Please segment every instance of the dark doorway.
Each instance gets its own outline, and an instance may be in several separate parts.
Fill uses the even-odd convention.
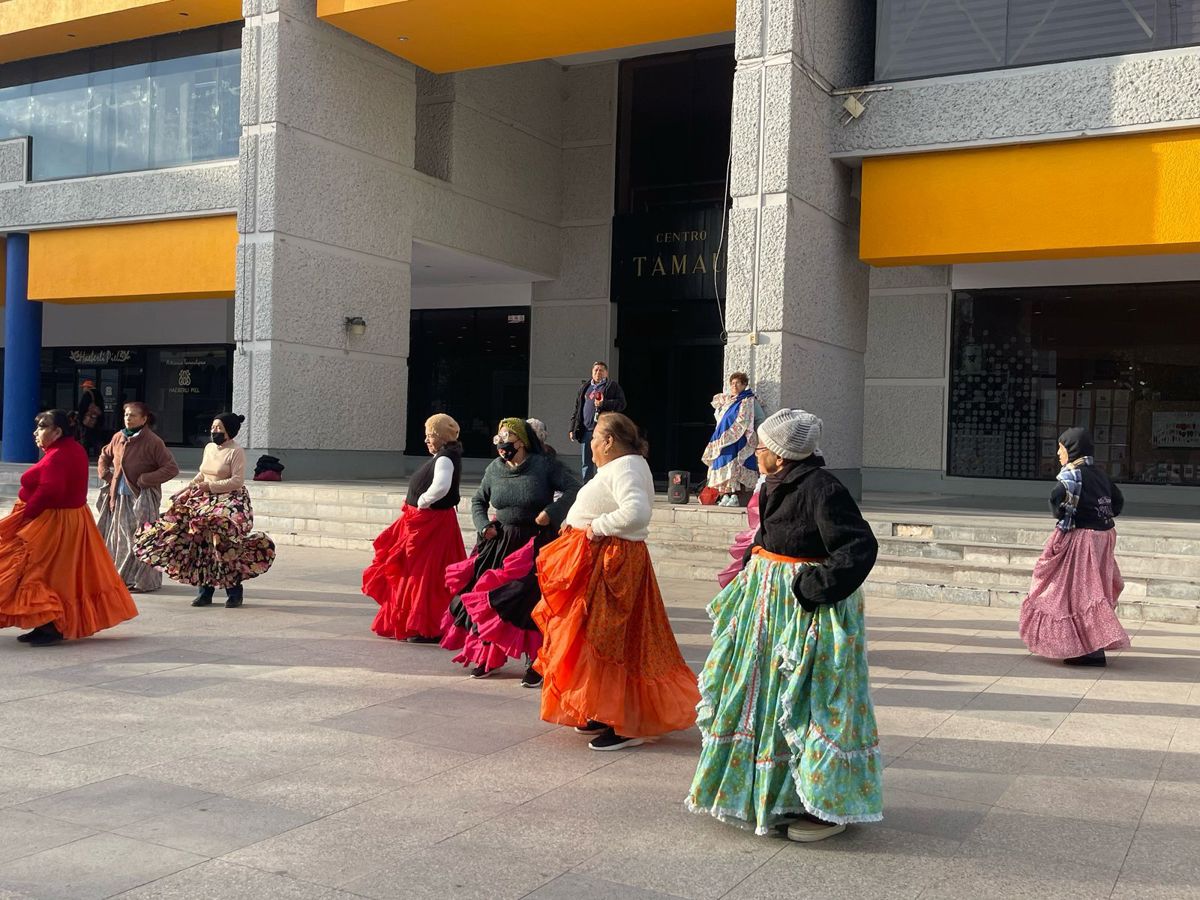
[[[528,405],[529,333],[529,307],[498,307],[415,310],[411,313],[407,431],[406,454],[417,456],[428,454],[424,444],[424,423],[429,416],[440,411],[454,417],[460,426],[465,456],[490,459],[495,453],[491,440],[501,417],[525,414]]]
[[[616,343],[619,350],[619,377],[628,399],[628,412],[645,431],[651,444],[650,466],[659,478],[672,469],[686,469],[698,476],[706,470],[699,459],[714,427],[711,397],[722,389],[723,355],[724,238],[734,59],[731,45],[624,61],[621,66],[619,96],[617,189],[613,244],[612,299],[618,306]]]

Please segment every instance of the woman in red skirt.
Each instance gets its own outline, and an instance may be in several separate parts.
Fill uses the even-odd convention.
[[[413,475],[400,517],[374,541],[375,555],[373,563],[363,572],[363,591],[381,606],[371,626],[376,635],[414,643],[437,643],[442,635],[441,623],[452,595],[445,583],[445,568],[467,557],[457,517],[462,454],[459,424],[448,415],[436,414],[425,422],[425,444],[432,457]]]
[[[600,415],[590,443],[598,474],[581,489],[567,517],[562,536],[545,548],[536,563],[543,598],[532,614],[544,638],[535,666],[544,677],[540,715],[545,721],[574,726],[578,732],[593,736],[589,748],[599,751],[618,750],[694,724],[699,696],[696,677],[682,657],[667,616],[646,545],[654,494],[653,480],[644,456],[647,448],[632,420],[617,412]]]
[[[67,413],[59,409],[40,413],[35,420],[35,439],[44,456],[22,475],[19,498],[10,515],[0,521],[0,627],[31,628],[17,640],[38,647],[90,636],[136,616],[138,611],[123,580],[116,569],[87,504],[89,465],[87,453],[72,435]]]
[[[1124,500],[1120,491],[1094,463],[1092,438],[1084,428],[1070,428],[1059,437],[1058,455],[1062,467],[1050,500],[1051,511],[1059,521],[1034,569],[1031,589],[1022,606],[1019,626],[1021,638],[1033,653],[1071,665],[1106,666],[1105,650],[1128,648],[1130,641],[1115,612],[1124,584],[1114,556],[1116,537],[1114,518],[1122,512]]]

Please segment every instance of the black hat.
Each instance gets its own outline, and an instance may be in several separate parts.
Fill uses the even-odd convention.
[[[217,420],[221,421],[225,429],[227,435],[231,438],[235,438],[240,430],[241,423],[245,421],[245,416],[230,412],[226,412],[213,417]]]

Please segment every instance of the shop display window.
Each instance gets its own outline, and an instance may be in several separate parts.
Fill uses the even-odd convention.
[[[952,476],[1051,480],[1057,472],[1057,436],[1068,427],[1081,426],[1091,430],[1096,446],[1095,458],[1117,482],[1200,485],[1200,305],[1196,301],[1200,283],[1176,283],[975,290],[955,292],[948,434],[948,473]]]

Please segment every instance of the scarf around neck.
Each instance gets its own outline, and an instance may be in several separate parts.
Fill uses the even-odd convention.
[[[1060,507],[1062,514],[1057,523],[1056,527],[1065,532],[1073,530],[1075,526],[1074,521],[1078,508],[1082,487],[1082,469],[1093,464],[1094,460],[1092,456],[1082,456],[1070,462],[1061,469],[1057,476],[1057,480],[1066,489],[1066,496]]]

